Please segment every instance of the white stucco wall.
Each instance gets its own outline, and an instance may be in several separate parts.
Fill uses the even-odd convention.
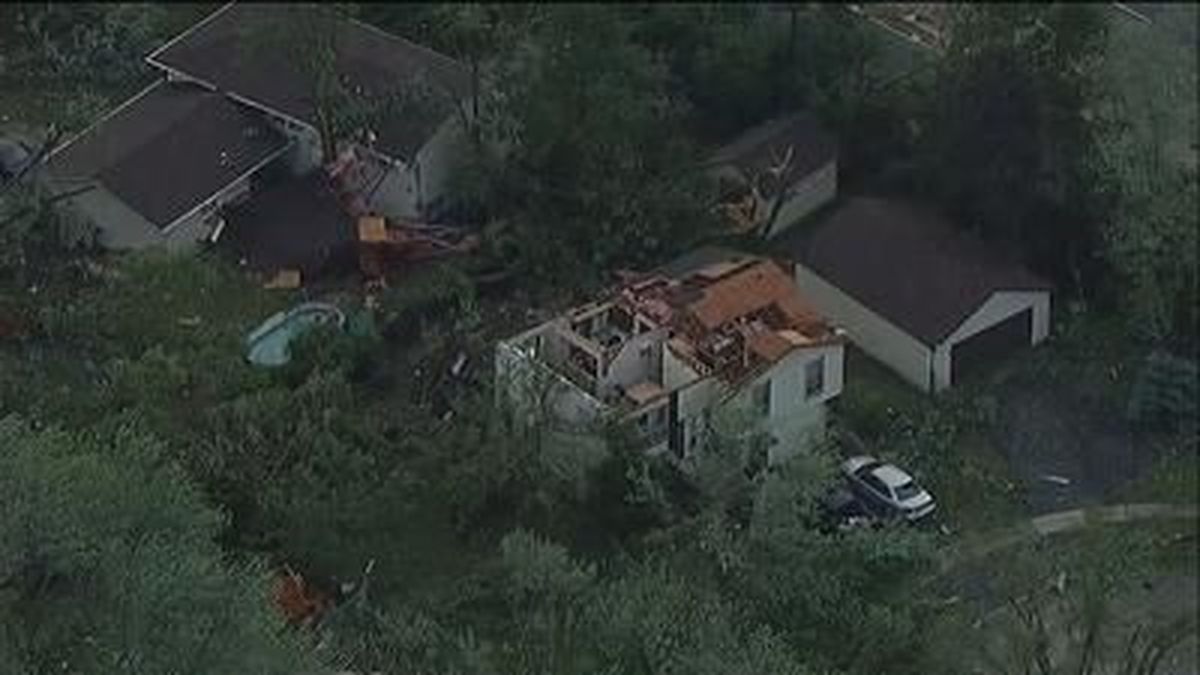
[[[795,264],[795,280],[802,294],[836,325],[844,329],[854,344],[896,372],[907,381],[924,390],[928,390],[930,385],[930,371],[933,354],[929,347],[872,311],[801,264]]]
[[[952,351],[954,346],[1027,309],[1032,309],[1031,324],[1031,344],[1038,344],[1048,336],[1050,322],[1050,293],[1046,291],[1002,291],[994,293],[944,341],[937,346],[933,356],[933,373],[935,391],[942,391],[953,383],[952,362]]]
[[[837,162],[835,158],[822,168],[806,177],[791,188],[785,195],[783,205],[771,230],[766,236],[773,237],[784,231],[807,215],[815,211],[836,197],[837,191]]]

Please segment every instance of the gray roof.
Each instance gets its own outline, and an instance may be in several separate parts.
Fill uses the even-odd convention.
[[[729,262],[734,263],[751,259],[755,256],[732,249],[714,245],[706,245],[681,255],[654,270],[669,277],[681,278],[693,272],[718,263]]]
[[[279,30],[300,6],[274,3],[237,3],[225,6],[176,40],[147,57],[150,64],[169,68],[270,109],[317,127],[313,85],[288,51],[287,36],[279,36]],[[469,96],[471,81],[469,72],[454,59],[368,25],[328,14],[318,20],[328,21],[336,55],[334,70],[349,90],[358,92],[364,100],[377,102],[402,90],[424,93],[371,129],[378,135],[377,150],[396,158],[411,159],[453,111],[454,102]]]
[[[772,195],[781,188],[785,189],[825,166],[837,156],[837,143],[815,116],[807,112],[799,112],[771,120],[746,131],[711,155],[706,164],[710,166],[734,166],[748,179],[759,178],[763,192]],[[790,151],[790,164],[781,181],[768,178],[768,170],[788,157]]]
[[[778,250],[805,266],[882,317],[928,345],[938,345],[996,291],[1051,290],[1051,285],[1014,261],[1001,256],[983,242],[953,226],[934,211],[908,202],[857,196],[846,201],[811,231],[794,230],[777,241]]]
[[[289,141],[260,119],[260,114],[237,105],[221,95],[193,85],[160,82],[130,100],[52,154],[47,163],[47,174],[56,179],[87,179],[95,181],[159,228],[164,228],[260,164],[281,153]]]

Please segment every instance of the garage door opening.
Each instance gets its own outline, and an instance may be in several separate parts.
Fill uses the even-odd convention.
[[[954,345],[951,352],[951,378],[953,384],[958,384],[986,374],[1002,363],[1005,359],[1031,345],[1032,339],[1032,308],[1028,308],[989,328]]]

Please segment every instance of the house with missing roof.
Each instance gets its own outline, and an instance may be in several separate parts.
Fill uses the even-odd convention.
[[[798,112],[765,122],[748,130],[712,154],[704,164],[710,175],[719,182],[721,194],[720,210],[739,232],[754,232],[769,238],[776,236],[790,226],[835,198],[837,193],[838,149],[836,141],[812,113]]]
[[[757,460],[776,464],[825,435],[826,403],[841,393],[843,372],[843,338],[797,291],[788,272],[771,260],[737,255],[685,269],[663,269],[629,281],[604,298],[576,308],[496,345],[497,392],[503,402],[526,414],[536,414],[572,429],[586,429],[609,422],[630,423],[649,454],[666,454],[684,464],[709,433],[713,413],[721,406],[739,406],[757,419],[764,433]]]
[[[80,192],[67,201],[69,211],[98,228],[101,243],[109,248],[128,249],[157,245],[180,248],[220,236],[230,223],[225,212],[275,189],[265,208],[242,210],[255,215],[237,226],[275,228],[277,234],[247,233],[249,240],[270,242],[290,237],[317,241],[316,249],[331,248],[346,238],[343,222],[333,216],[338,196],[328,189],[307,197],[320,203],[317,209],[286,208],[293,195],[311,187],[305,177],[321,166],[335,161],[354,170],[345,172],[365,210],[402,219],[435,216],[445,203],[445,186],[460,137],[471,80],[467,69],[448,57],[355,20],[330,17],[335,70],[344,88],[370,104],[396,99],[403,102],[371,128],[358,129],[352,138],[335,139],[339,157],[324,157],[318,128],[315,86],[278,42],[263,37],[277,31],[294,5],[231,2],[146,57],[146,62],[161,74],[160,79],[52,152],[43,171],[43,182],[53,193]]]
[[[954,226],[932,210],[904,201],[856,196],[845,201],[812,228],[790,232],[776,242],[777,253],[793,260],[796,285],[817,310],[841,327],[853,343],[916,386],[927,391],[942,391],[1001,358],[1046,339],[1050,324],[1051,285]]]

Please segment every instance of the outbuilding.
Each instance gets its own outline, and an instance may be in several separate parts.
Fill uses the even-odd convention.
[[[952,225],[937,213],[909,202],[858,196],[833,209],[829,216],[805,232],[791,232],[779,242],[779,252],[793,262],[797,287],[820,312],[846,331],[850,341],[915,385],[927,391],[942,391],[1001,358],[1046,339],[1050,321],[1051,285],[1013,261],[996,254],[980,240]]]
[[[721,204],[719,209],[733,224],[735,231],[756,233],[767,238],[774,237],[833,199],[837,195],[838,149],[836,140],[812,113],[801,111],[770,120],[746,131],[711,155],[705,165],[709,173],[721,186]]]

